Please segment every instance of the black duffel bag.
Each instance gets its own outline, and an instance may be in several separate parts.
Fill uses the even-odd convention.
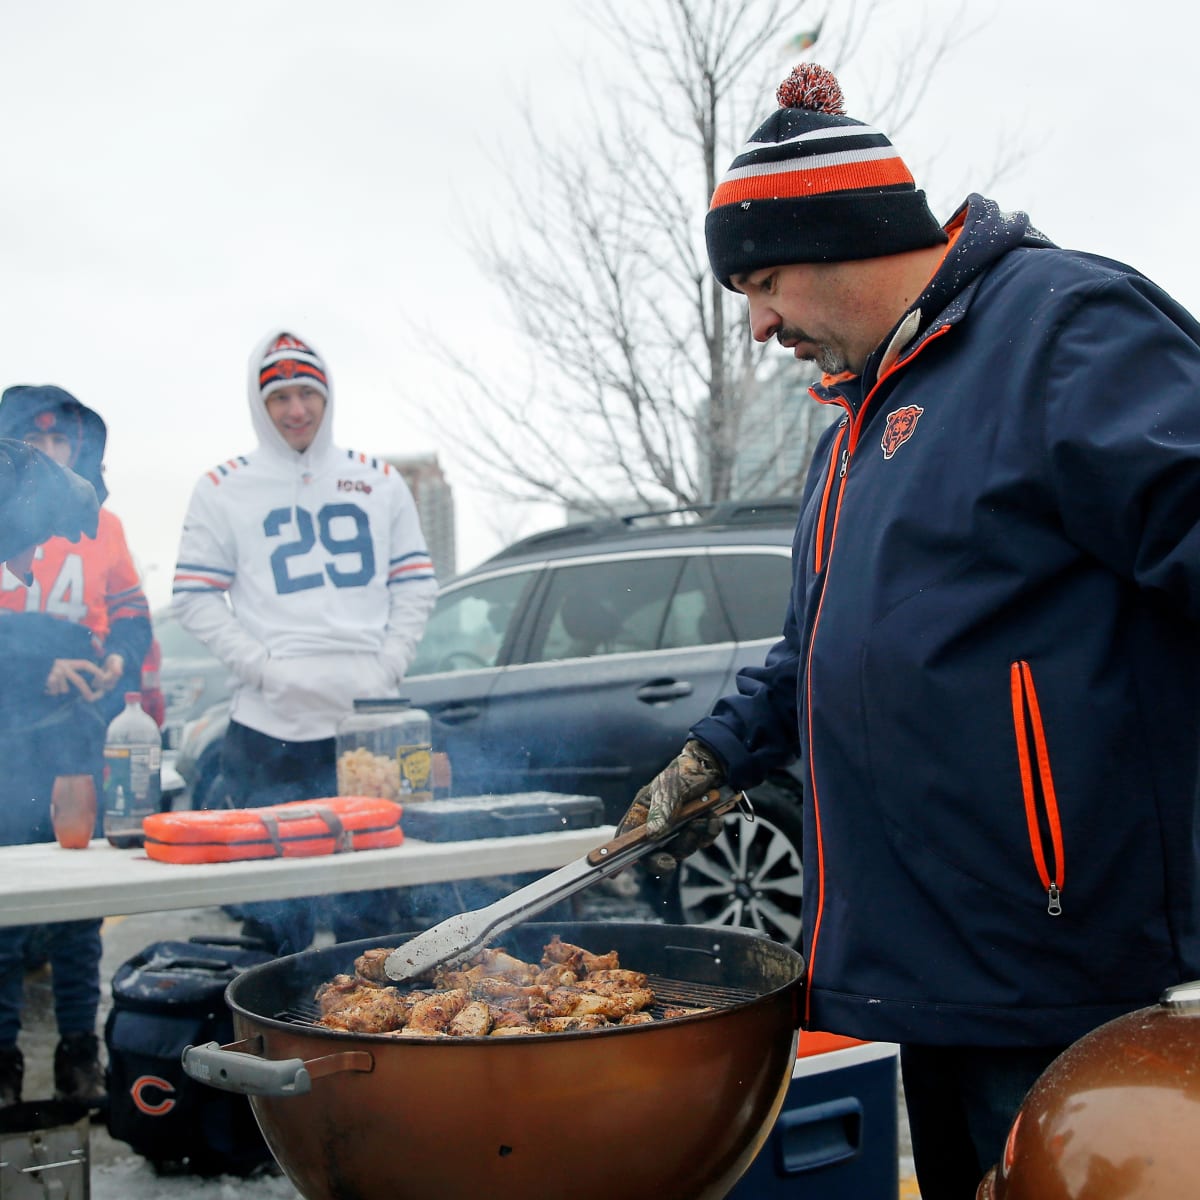
[[[245,1096],[220,1091],[191,1080],[181,1068],[184,1047],[215,1041],[224,1044],[233,1041],[232,1019],[224,1000],[225,987],[241,970],[272,959],[273,955],[252,939],[196,936],[188,941],[158,941],[121,965],[112,978],[112,1006],[105,1023],[109,1104],[106,1124],[112,1137],[125,1142],[163,1173],[184,1172],[200,1175],[247,1175],[273,1162]]]

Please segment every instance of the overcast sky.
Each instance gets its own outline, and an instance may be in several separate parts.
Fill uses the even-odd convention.
[[[292,326],[325,354],[335,383],[337,442],[373,453],[438,452],[458,500],[461,569],[554,517],[504,509],[475,488],[452,446],[435,443],[412,398],[418,391],[449,402],[455,382],[413,341],[413,326],[428,325],[477,362],[501,361],[509,343],[504,307],[467,254],[465,229],[503,195],[502,164],[521,170],[520,99],[583,138],[579,63],[596,46],[581,0],[464,0],[437,4],[382,0],[207,0],[203,5],[144,0],[0,0],[0,384],[58,382],[101,413],[109,425],[107,483],[156,607],[167,602],[180,525],[194,479],[213,463],[253,447],[245,394],[246,354],[269,326]],[[1193,157],[1198,15],[1189,6],[1150,0],[1135,6],[1104,0],[974,0],[971,20],[987,26],[942,69],[917,120],[894,138],[944,216],[990,173],[1001,143],[1018,135],[1027,153],[991,191],[1004,207],[1025,209],[1056,242],[1128,260],[1199,312]],[[961,7],[953,0],[891,4],[841,78],[851,116],[874,70],[923,21],[936,25]]]

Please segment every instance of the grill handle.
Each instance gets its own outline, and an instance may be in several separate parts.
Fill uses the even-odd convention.
[[[255,1037],[223,1046],[215,1042],[184,1048],[181,1065],[187,1075],[198,1082],[226,1091],[250,1095],[282,1097],[308,1094],[314,1079],[343,1071],[372,1072],[374,1067],[374,1057],[367,1051],[346,1051],[309,1060],[298,1059],[269,1060],[261,1058],[262,1037]]]

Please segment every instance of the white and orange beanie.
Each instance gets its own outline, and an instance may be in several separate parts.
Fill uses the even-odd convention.
[[[844,99],[836,78],[826,68],[807,63],[797,66],[776,92],[780,108],[754,132],[715,189],[705,227],[711,269],[723,285],[731,287],[731,277],[772,266],[809,262],[838,262],[885,256],[944,243],[947,239],[896,149],[883,132],[844,115]]]
[[[293,334],[284,332],[278,335],[267,345],[259,368],[258,379],[261,398],[265,400],[273,390],[296,384],[308,385],[315,388],[328,398],[328,380],[325,364],[315,350]]]

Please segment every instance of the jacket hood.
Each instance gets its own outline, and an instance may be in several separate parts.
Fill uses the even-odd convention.
[[[304,344],[312,354],[323,361],[323,357],[310,341],[290,330],[272,329],[257,343],[249,358],[247,383],[249,408],[253,427],[260,446],[269,453],[295,463],[305,463],[319,460],[332,444],[333,402],[334,398],[332,383],[326,370],[326,401],[324,415],[312,443],[305,451],[299,452],[293,449],[272,422],[266,410],[260,387],[260,373],[264,359],[280,337],[291,337]]]
[[[1017,248],[1054,248],[1055,244],[1033,226],[1027,214],[1021,211],[1005,212],[992,200],[973,192],[964,202],[946,224],[945,229],[951,235],[958,233],[942,264],[919,300],[920,308],[930,319],[936,316],[1002,257]]]
[[[53,429],[66,433],[72,440],[73,454],[68,466],[92,485],[102,505],[108,494],[103,478],[102,465],[106,445],[107,429],[102,418],[64,389],[54,385],[16,385],[5,389],[0,399],[0,436],[21,440],[31,432]]]

